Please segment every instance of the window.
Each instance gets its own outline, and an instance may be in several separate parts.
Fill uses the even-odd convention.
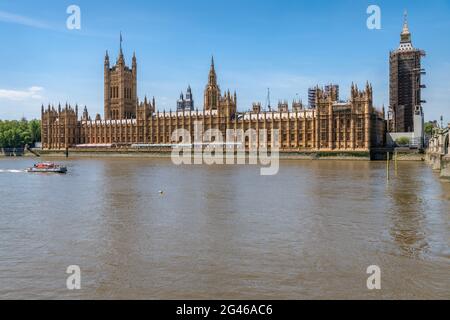
[[[363,127],[363,123],[361,119],[358,119],[357,122],[357,127],[360,131]]]

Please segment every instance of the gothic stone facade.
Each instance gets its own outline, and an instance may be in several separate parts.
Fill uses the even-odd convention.
[[[286,102],[276,111],[262,111],[259,103],[254,104],[252,111],[241,113],[237,111],[237,96],[229,91],[222,93],[218,85],[214,62],[212,60],[208,81],[204,94],[204,110],[186,110],[174,112],[157,111],[155,100],[139,102],[136,93],[136,83],[137,63],[134,55],[132,69],[126,67],[121,49],[116,65],[110,69],[108,54],[105,59],[105,114],[103,119],[97,114],[93,120],[85,107],[80,119],[77,105],[72,108],[69,104],[64,107],[42,106],[42,140],[44,149],[56,150],[72,148],[94,147],[98,148],[107,147],[111,148],[132,147],[133,145],[166,146],[176,142],[172,140],[172,133],[177,129],[185,129],[189,131],[194,142],[194,126],[196,122],[202,122],[204,132],[209,129],[218,129],[225,135],[227,129],[244,130],[253,129],[257,130],[268,129],[269,148],[271,144],[271,129],[279,129],[279,146],[284,152],[315,151],[369,151],[373,147],[383,145],[386,128],[384,113],[376,111],[373,106],[372,88],[368,83],[363,91],[352,85],[350,99],[345,103],[337,101],[337,97],[318,88],[316,96],[316,108],[305,108],[301,103],[295,102],[290,111]]]

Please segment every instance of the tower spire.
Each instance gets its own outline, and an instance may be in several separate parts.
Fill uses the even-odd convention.
[[[120,56],[123,56],[122,43],[123,41],[122,32],[120,32]]]
[[[109,60],[110,62],[109,58],[109,54],[107,50],[105,56],[105,62],[104,60],[105,66],[106,67],[110,68],[109,67]]]
[[[212,56],[211,61],[211,65],[208,78],[208,83],[205,89],[204,96],[205,100],[204,105],[204,109],[205,111],[212,110],[217,110],[219,105],[219,102],[221,95],[219,86],[217,84],[217,77],[214,66],[214,59]]]
[[[406,9],[405,8],[404,15],[404,26],[406,26],[407,28],[408,24],[408,13]]]
[[[407,10],[405,10],[404,15],[404,20],[403,27],[401,35],[401,43],[411,43],[411,34],[409,29],[408,18],[408,14]]]
[[[212,55],[211,64],[209,75],[209,82],[208,80],[209,85],[211,85],[215,86],[217,83],[217,78],[215,70],[214,59],[214,58]]]

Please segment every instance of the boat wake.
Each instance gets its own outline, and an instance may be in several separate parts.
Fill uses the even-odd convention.
[[[0,169],[0,173],[23,173],[26,171],[22,170],[6,170]]]

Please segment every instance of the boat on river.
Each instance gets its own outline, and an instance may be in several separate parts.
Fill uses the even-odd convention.
[[[44,163],[40,163],[36,164],[32,167],[27,169],[26,171],[30,173],[56,173],[63,174],[67,173],[67,167],[55,164],[55,163],[46,162]]]

